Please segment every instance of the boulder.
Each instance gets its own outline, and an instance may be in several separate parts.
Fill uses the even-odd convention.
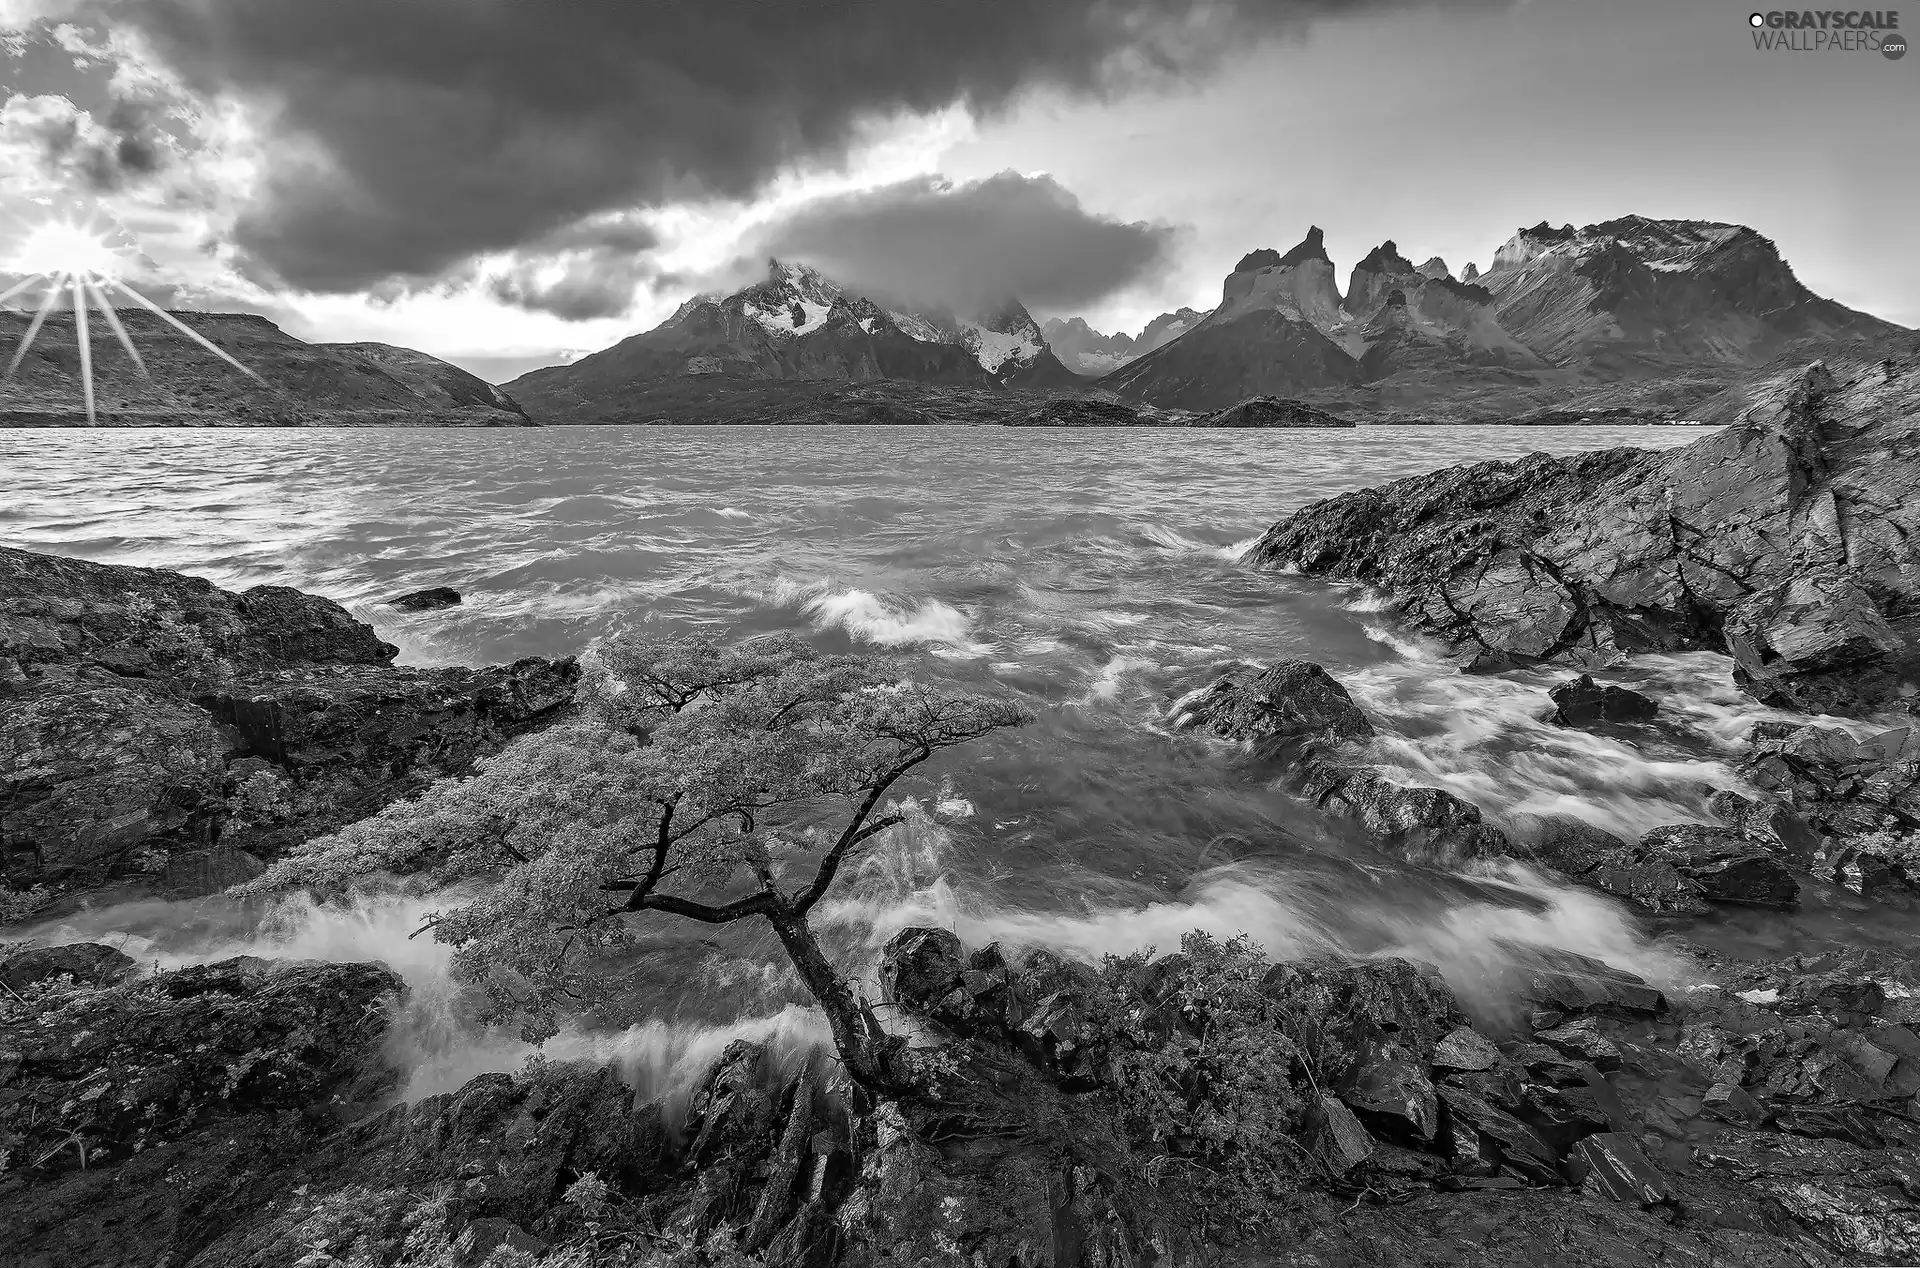
[[[925,1012],[958,986],[968,967],[966,949],[955,934],[945,929],[913,927],[902,930],[890,939],[883,950],[879,977],[883,998]]]
[[[1603,723],[1640,723],[1652,720],[1658,713],[1658,703],[1641,693],[1612,684],[1598,685],[1590,675],[1584,674],[1550,689],[1549,696],[1555,707],[1553,722],[1563,727],[1584,728]]]
[[[437,610],[461,604],[464,598],[458,590],[447,586],[438,586],[410,592],[387,600],[389,605],[404,611],[412,612]]]
[[[1290,1021],[1289,1037],[1306,1052],[1316,1055],[1324,1070],[1335,1073],[1361,1057],[1370,1048],[1387,1041],[1424,1063],[1442,1039],[1465,1025],[1465,1018],[1452,992],[1434,971],[1399,957],[1353,961],[1317,958],[1277,963],[1266,973],[1260,988]]]
[[[1435,1069],[1462,1072],[1483,1072],[1493,1069],[1500,1060],[1500,1052],[1491,1041],[1469,1027],[1458,1027],[1443,1036],[1434,1046],[1431,1056],[1431,1062]]]
[[[1309,661],[1287,660],[1265,668],[1245,666],[1225,674],[1200,693],[1184,702],[1177,719],[1181,724],[1199,726],[1225,738],[1265,745],[1312,739],[1334,742],[1370,740],[1375,730],[1343,686],[1322,667]]]
[[[1737,830],[1701,824],[1679,824],[1653,829],[1641,838],[1640,849],[1647,856],[1671,863],[1681,875],[1702,885],[1702,896],[1712,902],[1786,909],[1799,905],[1799,885],[1783,862]]]
[[[1537,819],[1532,847],[1537,857],[1579,882],[1624,899],[1648,911],[1659,913],[1703,914],[1709,910],[1703,883],[1683,875],[1669,860],[1651,856],[1611,833],[1572,816],[1556,815]]]
[[[1557,1156],[1530,1126],[1462,1088],[1441,1083],[1436,1091],[1449,1123],[1463,1125],[1493,1147],[1493,1161],[1533,1184],[1557,1184],[1562,1182]]]
[[[1511,846],[1502,831],[1483,822],[1479,808],[1443,789],[1397,784],[1371,767],[1344,765],[1314,759],[1308,766],[1306,789],[1323,810],[1358,821],[1381,844],[1412,859],[1450,862],[1504,856]]]

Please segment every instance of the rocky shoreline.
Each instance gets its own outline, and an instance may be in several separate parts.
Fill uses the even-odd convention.
[[[509,1268],[636,1264],[785,1268],[936,1264],[1079,1268],[1385,1264],[1856,1265],[1920,1259],[1920,959],[1882,950],[1818,947],[1778,960],[1734,960],[1685,941],[1689,922],[1737,908],[1782,910],[1831,892],[1908,911],[1920,905],[1920,744],[1909,729],[1762,724],[1735,769],[1754,795],[1716,795],[1712,823],[1671,823],[1628,842],[1570,817],[1500,821],[1444,789],[1403,785],[1367,760],[1374,724],[1325,668],[1292,660],[1236,670],[1177,704],[1174,719],[1244,746],[1301,799],[1393,856],[1455,869],[1518,861],[1614,897],[1662,924],[1679,976],[1655,983],[1567,951],[1514,956],[1498,1016],[1475,1010],[1433,966],[1398,958],[1270,963],[1250,944],[1191,937],[1179,952],[1085,964],[1018,947],[968,946],[939,928],[899,932],[879,964],[880,988],[926,1079],[891,1099],[852,1086],[824,1051],[798,1065],[737,1041],[683,1098],[639,1099],[609,1068],[540,1062],[407,1105],[388,1040],[406,985],[383,965],[235,959],[158,971],[103,945],[0,946],[0,1202],[9,1264]],[[1598,672],[1541,693],[1542,714],[1565,726],[1643,726],[1659,705],[1604,680],[1632,652],[1710,648],[1732,654],[1743,690],[1781,706],[1865,716],[1914,711],[1914,366],[1890,362],[1842,381],[1817,368],[1791,377],[1733,428],[1666,455],[1629,451],[1462,468],[1312,505],[1268,532],[1253,560],[1386,590],[1409,623],[1457,643],[1466,672],[1545,662]],[[580,670],[571,659],[421,670],[333,602],[277,586],[233,594],[196,578],[0,549],[0,833],[11,918],[109,884],[136,894],[208,894],[249,878],[289,847],[358,819],[567,715]]]

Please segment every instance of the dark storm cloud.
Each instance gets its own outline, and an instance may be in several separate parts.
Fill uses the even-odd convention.
[[[432,274],[475,252],[515,247],[595,210],[698,196],[745,196],[785,164],[842,156],[865,119],[962,103],[990,112],[1032,86],[1095,94],[1142,77],[1194,75],[1248,41],[1299,30],[1318,17],[1395,2],[1380,0],[571,0],[104,0],[118,22],[140,29],[169,66],[201,93],[232,92],[273,106],[267,189],[239,224],[240,244],[294,285],[352,290],[390,274]]]
[[[1009,172],[957,187],[932,179],[919,179],[808,204],[766,233],[761,254],[808,262],[853,289],[919,305],[969,307],[1015,295],[1032,307],[1079,306],[1101,299],[1139,279],[1162,260],[1176,232],[1170,226],[1120,222],[1088,213],[1073,194],[1048,176],[1026,177]]]

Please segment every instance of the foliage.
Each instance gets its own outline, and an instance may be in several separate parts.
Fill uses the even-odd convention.
[[[1310,1064],[1288,1034],[1290,1018],[1260,987],[1271,964],[1246,934],[1222,942],[1198,930],[1183,937],[1181,954],[1152,964],[1152,951],[1106,959],[1090,1020],[1098,1044],[1107,1052],[1102,1081],[1115,1092],[1131,1133],[1214,1172],[1211,1182],[1197,1186],[1212,1215],[1223,1221],[1245,1221],[1272,1212],[1274,1196],[1289,1191],[1308,1165],[1296,1140],[1315,1080]]]
[[[822,1003],[850,1072],[872,1077],[871,1050],[884,1033],[816,946],[806,920],[846,862],[905,816],[882,801],[910,773],[941,750],[1027,720],[1023,708],[995,697],[933,688],[904,678],[898,663],[877,657],[823,654],[784,635],[728,646],[700,637],[624,637],[602,643],[584,658],[577,720],[516,741],[463,778],[438,780],[419,795],[308,845],[241,890],[348,892],[383,874],[426,872],[433,881],[489,880],[467,904],[431,917],[433,937],[455,947],[455,973],[484,986],[494,1018],[516,1017],[530,1041],[554,1034],[562,1007],[606,991],[606,965],[635,938],[632,917],[655,911],[713,924],[760,917],[772,923],[802,980]]]
[[[155,665],[165,671],[159,681],[178,680],[187,686],[196,689],[225,684],[233,679],[236,667],[208,644],[202,631],[171,598],[134,595],[124,601],[121,609],[130,627],[123,642],[141,648]]]
[[[257,770],[241,782],[227,800],[227,819],[223,826],[226,830],[235,831],[258,827],[270,827],[294,818],[299,811],[293,797],[294,788],[290,780],[278,771]]]
[[[52,903],[55,894],[43,884],[24,889],[0,887],[0,926],[24,922]]]

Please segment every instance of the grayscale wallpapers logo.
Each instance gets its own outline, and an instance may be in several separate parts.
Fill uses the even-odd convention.
[[[1899,60],[1907,51],[1907,41],[1899,32],[1899,12],[1890,10],[1808,11],[1778,11],[1752,12],[1748,19],[1756,51],[1834,51],[1877,52],[1889,60]]]

